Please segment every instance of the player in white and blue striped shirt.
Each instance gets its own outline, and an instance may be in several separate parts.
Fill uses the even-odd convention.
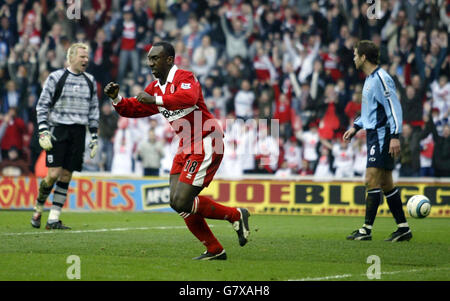
[[[403,210],[399,190],[394,185],[392,175],[395,163],[394,158],[400,154],[400,143],[399,136],[402,131],[402,110],[397,95],[394,81],[386,71],[378,66],[379,62],[379,49],[372,41],[364,40],[357,43],[354,50],[354,61],[356,68],[363,71],[367,76],[363,87],[362,96],[361,116],[355,120],[353,127],[344,133],[344,139],[348,141],[362,128],[366,130],[368,156],[365,180],[367,190],[365,224],[359,229],[354,231],[347,239],[352,240],[372,240],[371,232],[379,205],[383,198],[383,192],[386,197],[388,205],[398,226],[397,230],[391,234],[387,241],[402,241],[411,239],[412,235]]]

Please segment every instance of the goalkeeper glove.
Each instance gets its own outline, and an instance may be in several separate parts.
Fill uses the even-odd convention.
[[[50,131],[46,130],[39,132],[39,143],[42,148],[47,151],[51,150],[53,146],[51,140],[52,138],[56,140],[56,138],[52,135]]]
[[[94,134],[91,134],[91,140],[88,146],[90,150],[90,158],[94,158],[97,152],[98,148],[98,138],[96,133],[92,133]]]

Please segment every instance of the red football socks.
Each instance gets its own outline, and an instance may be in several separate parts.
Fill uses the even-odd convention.
[[[222,245],[218,241],[211,231],[204,218],[200,215],[191,213],[184,218],[184,220],[188,228],[207,249],[208,253],[216,254],[220,253],[223,249]]]
[[[204,218],[227,220],[232,223],[240,219],[240,212],[235,208],[225,206],[220,204],[205,196],[198,196],[194,198],[193,205],[191,213],[180,213],[179,215],[183,217],[188,229],[193,233],[196,238],[206,246],[208,252],[214,254],[218,254],[224,249],[211,231]]]
[[[194,200],[192,211],[192,213],[197,214],[205,218],[227,220],[232,223],[240,219],[240,212],[235,208],[222,205],[216,202],[210,198],[205,196],[196,196]]]

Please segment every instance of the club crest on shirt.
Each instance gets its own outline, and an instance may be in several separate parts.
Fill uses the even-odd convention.
[[[172,84],[171,83],[170,89],[170,93],[173,94],[175,90],[175,86]]]

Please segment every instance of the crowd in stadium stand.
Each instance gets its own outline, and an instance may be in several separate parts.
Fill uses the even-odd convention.
[[[84,170],[139,175],[167,174],[178,142],[167,122],[160,116],[138,119],[119,117],[102,91],[109,81],[119,82],[122,95],[132,96],[143,90],[153,79],[145,56],[153,43],[162,40],[170,41],[176,49],[175,65],[193,71],[201,83],[207,106],[222,123],[225,130],[226,152],[218,174],[225,176],[261,173],[279,176],[304,175],[341,178],[363,175],[367,158],[364,131],[360,131],[350,144],[342,141],[342,134],[359,114],[364,75],[355,69],[353,61],[353,47],[359,39],[373,40],[380,48],[380,63],[394,78],[403,110],[402,152],[397,162],[398,175],[406,177],[431,176],[450,177],[450,125],[448,120],[450,99],[448,36],[450,32],[450,0],[387,0],[373,5],[364,0],[198,0],[99,0],[85,1],[47,0],[0,0],[0,125],[1,151],[0,174],[9,175],[42,174],[45,164],[37,138],[35,109],[43,84],[49,73],[65,66],[66,51],[72,42],[84,42],[90,44],[90,65],[87,71],[96,78],[101,110],[99,134],[101,138],[101,151],[93,160],[86,154]],[[270,119],[278,119],[279,135],[273,135]],[[265,125],[258,120],[270,120]]]

